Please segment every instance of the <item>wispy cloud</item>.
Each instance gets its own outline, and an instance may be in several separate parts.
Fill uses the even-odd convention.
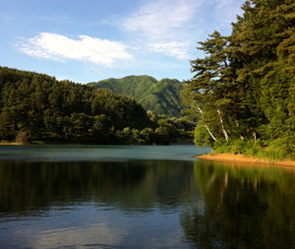
[[[174,38],[176,33],[172,32],[179,29],[189,22],[194,15],[198,6],[200,6],[203,0],[198,1],[192,0],[155,0],[149,2],[141,7],[134,13],[123,22],[123,26],[127,31],[131,32],[135,32],[151,39],[161,39]]]
[[[131,15],[123,21],[122,25],[123,29],[137,37],[141,37],[143,44],[146,44],[148,48],[153,51],[166,54],[166,55],[180,59],[187,59],[188,57],[188,45],[191,35],[188,31],[191,26],[191,22],[194,18],[197,12],[205,0],[151,0],[139,8]]]
[[[185,60],[189,59],[189,56],[187,52],[188,44],[185,42],[181,42],[171,41],[173,42],[161,43],[157,43],[149,44],[149,47],[151,51],[163,53],[169,56],[175,57],[179,59],[183,59]]]
[[[39,35],[28,39],[23,38],[17,45],[17,48],[22,52],[31,56],[47,59],[55,60],[63,62],[68,59],[90,62],[97,64],[101,64],[105,66],[111,66],[115,62],[119,60],[131,60],[133,56],[126,51],[126,46],[120,42],[114,41],[104,40],[83,35],[80,35],[78,40],[71,39],[62,35],[51,33],[40,33]]]

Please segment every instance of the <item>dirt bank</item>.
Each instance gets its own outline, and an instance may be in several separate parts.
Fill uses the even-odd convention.
[[[295,161],[281,160],[283,161],[276,161],[251,157],[245,156],[240,154],[234,155],[236,154],[228,154],[230,153],[222,154],[216,154],[212,153],[212,154],[201,155],[196,157],[196,158],[204,160],[223,161],[228,161],[240,163],[249,163],[274,165],[287,166],[291,167],[295,167]]]

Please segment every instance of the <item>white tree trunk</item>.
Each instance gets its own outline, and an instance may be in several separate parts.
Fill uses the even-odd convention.
[[[205,124],[204,125],[204,126],[207,130],[209,134],[214,141],[218,141],[217,140],[210,130],[208,126]],[[204,121],[204,115],[202,110],[198,105],[196,106],[198,110],[201,114]]]
[[[221,114],[218,108],[217,111],[218,112],[221,125],[222,130],[224,134],[226,141],[230,140],[229,139],[229,137],[224,127],[223,121],[220,114]]]
[[[208,126],[206,124],[204,125],[210,135],[214,141],[218,141],[217,140],[210,130]]]

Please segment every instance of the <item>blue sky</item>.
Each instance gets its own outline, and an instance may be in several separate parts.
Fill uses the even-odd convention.
[[[192,77],[189,61],[202,56],[201,52],[196,49],[197,41],[203,41],[216,29],[224,35],[230,34],[231,28],[231,22],[236,20],[236,14],[242,15],[240,7],[245,0],[0,0],[0,65],[24,70],[47,74],[61,80],[66,79],[81,83],[86,83],[111,78],[119,78],[130,75],[150,75],[159,80],[163,78],[175,78],[181,81]]]

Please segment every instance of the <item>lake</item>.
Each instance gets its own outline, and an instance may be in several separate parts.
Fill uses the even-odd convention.
[[[208,152],[208,149],[201,150],[194,146],[52,146],[0,146],[0,248],[103,248],[268,248],[295,248],[295,170],[291,168],[281,168],[277,167],[205,161],[194,159],[195,155]]]

